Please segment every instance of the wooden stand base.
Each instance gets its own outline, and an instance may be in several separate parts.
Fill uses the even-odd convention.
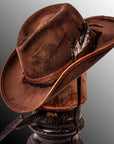
[[[78,107],[74,109],[69,111],[50,111],[41,109],[37,112],[40,117],[38,121],[36,119],[36,122],[30,126],[30,129],[34,132],[29,138],[27,142],[27,144],[83,144],[83,142],[79,136],[78,133],[84,126],[84,121],[82,117],[81,116],[81,107]]]
[[[83,142],[79,136],[78,134],[77,134],[72,137],[65,138],[56,140],[57,139],[53,140],[55,139],[48,139],[42,138],[38,135],[35,133],[33,134],[29,137],[29,138],[27,142],[27,144],[83,144]]]

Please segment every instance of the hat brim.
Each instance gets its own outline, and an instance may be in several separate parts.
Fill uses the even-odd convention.
[[[93,51],[85,56],[84,56],[77,60],[68,67],[60,76],[53,86],[52,86],[41,88],[38,86],[32,85],[28,83],[23,80],[23,73],[21,68],[16,50],[13,51],[11,55],[10,55],[3,68],[1,75],[1,94],[4,101],[9,108],[16,112],[20,113],[24,113],[32,111],[38,108],[47,101],[54,96],[69,84],[73,80],[77,78],[83,73],[86,71],[100,59],[114,47],[114,18],[110,17],[102,16],[97,16],[85,19],[88,21],[90,25],[92,30],[98,31],[102,32],[99,38],[97,46],[94,51]],[[78,104],[78,100],[77,103],[73,106],[71,107],[76,107]]]

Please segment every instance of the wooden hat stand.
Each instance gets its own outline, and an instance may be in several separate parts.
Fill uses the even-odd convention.
[[[79,132],[84,126],[84,121],[81,115],[81,107],[83,103],[87,100],[87,76],[86,72],[80,76],[78,79],[74,80],[59,94],[57,96],[46,103],[40,108],[39,109],[34,111],[33,113],[35,113],[39,115],[39,117],[34,120],[35,122],[29,126],[33,133],[29,138],[27,142],[27,144],[83,144],[83,142],[79,136]],[[78,104],[76,107],[75,104],[78,103]]]

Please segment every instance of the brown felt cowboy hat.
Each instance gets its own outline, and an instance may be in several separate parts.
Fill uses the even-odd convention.
[[[97,16],[89,18],[83,19],[79,13],[74,7],[69,4],[57,4],[50,6],[46,7],[38,11],[28,18],[23,25],[21,29],[19,34],[16,48],[9,57],[4,66],[1,75],[1,94],[3,99],[10,109],[22,113],[32,111],[38,108],[56,95],[75,79],[79,77],[108,52],[113,48],[114,44],[114,18],[105,16]]]

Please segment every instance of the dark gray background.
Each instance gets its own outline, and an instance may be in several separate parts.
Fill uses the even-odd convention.
[[[84,141],[84,144],[114,144],[114,50],[112,50],[88,71],[88,99],[82,110],[83,116],[86,122],[85,128],[81,132],[80,134]],[[7,58],[14,48],[15,50],[18,33],[24,21],[33,13],[43,7],[46,6],[57,3],[62,3],[67,2],[71,3],[75,7],[76,7],[83,17],[86,17],[98,15],[105,15],[114,16],[114,1],[112,0],[83,0],[70,0],[0,0],[0,72]],[[26,141],[31,132],[28,128],[19,131],[15,131],[10,134],[7,138],[2,141],[1,144],[26,144]],[[8,125],[18,114],[12,111],[6,106],[0,97],[0,131],[2,131],[4,127]]]

